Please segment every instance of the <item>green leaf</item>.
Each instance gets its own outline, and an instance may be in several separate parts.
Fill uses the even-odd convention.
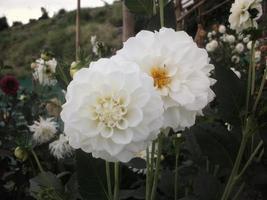
[[[49,195],[56,195],[60,197],[62,197],[64,192],[64,189],[60,181],[57,177],[56,175],[51,172],[43,172],[45,173],[41,173],[37,176],[31,179],[30,180],[30,195],[37,199],[42,199],[42,197]]]
[[[202,153],[202,155],[207,157],[209,161],[210,161],[214,164],[218,164],[222,167],[231,168],[233,164],[233,162],[235,158],[238,147],[238,142],[235,137],[234,134],[230,134],[226,129],[226,128],[219,124],[214,124],[202,123],[204,124],[199,124],[194,126],[184,134],[186,138],[186,142],[188,136],[187,132],[190,132],[190,137],[195,137],[197,143]],[[189,146],[190,148],[190,143]]]
[[[240,124],[240,118],[245,102],[245,85],[234,73],[227,65],[223,65],[218,63],[219,64],[215,64],[215,71],[217,83],[215,84],[214,89],[218,103],[218,113],[223,120],[233,125]]]
[[[221,193],[222,186],[217,178],[215,177],[203,170],[200,170],[194,181],[193,187],[194,189],[194,193],[198,196],[199,200],[210,200],[219,199],[219,196]]]
[[[124,2],[126,6],[130,11],[131,12],[135,14],[137,14],[152,15],[153,13],[153,0],[124,0]]]
[[[105,162],[102,160],[93,158],[91,155],[84,152],[80,150],[77,150],[76,153],[77,174],[77,178],[79,187],[79,191],[84,200],[108,200],[108,198],[106,190],[106,185],[105,166]]]

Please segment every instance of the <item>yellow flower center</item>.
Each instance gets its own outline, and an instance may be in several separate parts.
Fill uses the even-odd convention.
[[[114,98],[115,97],[106,96],[108,97],[103,97],[98,99],[96,104],[93,109],[93,118],[97,121],[104,124],[106,127],[113,128],[117,127],[117,128],[121,127],[119,126],[124,123],[126,114],[127,114],[127,109],[125,104],[124,106],[124,99],[120,97]]]
[[[168,70],[167,72],[166,68],[158,67],[152,67],[152,70],[151,68],[150,73],[152,77],[154,80],[154,86],[157,88],[161,89],[169,85],[171,81],[171,79],[168,74]]]

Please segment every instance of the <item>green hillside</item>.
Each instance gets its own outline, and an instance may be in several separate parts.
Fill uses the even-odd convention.
[[[60,12],[53,17],[48,19],[38,20],[25,25],[12,27],[0,32],[0,65],[5,66],[12,66],[16,74],[20,76],[23,76],[29,73],[31,62],[38,58],[42,49],[46,48],[52,51],[57,59],[61,59],[66,63],[71,63],[75,58],[75,23],[76,17],[75,11],[69,12]],[[90,53],[91,49],[90,39],[92,35],[97,35],[99,40],[105,42],[109,47],[118,48],[121,44],[121,25],[122,21],[121,16],[121,7],[120,3],[115,3],[114,5],[97,8],[87,8],[81,10],[81,44],[82,50],[86,53]]]

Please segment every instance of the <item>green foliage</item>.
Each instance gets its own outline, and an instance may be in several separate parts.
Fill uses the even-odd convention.
[[[153,4],[154,6],[153,0],[124,0],[125,4],[132,13],[140,14],[144,14],[151,15],[153,14]]]
[[[105,163],[103,160],[99,159],[92,158],[92,156],[80,150],[77,150],[76,153],[77,170],[77,174],[79,189],[80,193],[84,200],[106,200],[108,199],[106,191],[106,184],[105,167]]]
[[[73,60],[75,60],[75,25],[76,13],[73,11],[65,13],[61,11],[60,13],[49,19],[38,20],[22,26],[12,27],[0,32],[0,65],[8,65],[13,67],[15,74],[20,77],[30,73],[30,65],[34,60],[38,58],[43,48],[45,48],[55,53],[55,57],[59,60],[63,60],[70,65]],[[115,3],[114,5],[98,8],[81,9],[81,46],[84,52],[88,55],[92,53],[91,48],[90,37],[93,35],[97,35],[99,40],[103,42],[111,48],[116,49],[120,47],[121,40],[118,27],[120,27],[122,23],[121,16],[121,7],[120,3]]]

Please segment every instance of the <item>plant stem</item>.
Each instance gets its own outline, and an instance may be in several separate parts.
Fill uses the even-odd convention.
[[[228,198],[232,189],[234,185],[235,181],[234,179],[238,172],[241,162],[246,146],[247,140],[248,142],[248,137],[249,131],[247,131],[247,127],[246,125],[246,129],[244,134],[242,138],[241,144],[238,152],[237,157],[234,164],[231,174],[228,180],[223,194],[221,198],[221,200],[228,200]]]
[[[236,194],[234,195],[233,200],[236,200],[239,196],[243,189],[244,189],[245,183],[242,183],[238,190]]]
[[[235,179],[239,179],[244,173],[255,157],[262,146],[263,145],[263,141],[260,141],[253,153],[251,155],[249,159],[246,163],[241,171],[237,176]]]
[[[54,193],[55,192],[53,197],[54,197],[59,200],[62,200],[61,196],[60,196],[54,188],[49,179],[45,176],[45,172],[43,168],[37,155],[33,149],[31,149],[31,152],[34,158],[41,173],[41,175],[43,179],[46,183],[47,184],[52,188],[54,189]]]
[[[150,164],[150,160],[149,147],[147,147],[146,152],[146,198],[144,199],[149,200],[150,196],[150,182],[151,176],[150,171],[151,173]]]
[[[179,138],[174,138],[176,139],[175,144],[176,153],[175,158],[175,182],[174,186],[175,200],[178,200],[178,164],[180,152],[180,142],[179,140],[178,142]]]
[[[160,23],[161,27],[164,27],[164,0],[159,0],[160,14]]]
[[[257,95],[253,108],[253,112],[255,112],[260,99],[263,91],[266,80],[267,72],[267,61],[266,64],[263,77],[262,78],[261,83],[258,94]]]
[[[162,150],[163,136],[161,133],[158,138],[158,142],[157,155],[156,167],[154,177],[152,189],[151,194],[151,200],[154,200],[156,195],[156,191],[158,183],[158,180],[160,169],[161,154]]]
[[[248,73],[247,87],[246,102],[245,118],[246,119],[247,119],[249,107],[249,102],[251,91],[252,74],[252,66],[253,68],[252,63],[253,63],[252,58],[253,60],[252,56],[254,47],[254,43],[256,42],[252,41],[251,51],[250,60],[249,68]]]
[[[152,185],[154,176],[154,168],[155,154],[155,149],[156,141],[153,141],[152,144],[151,156],[150,161],[151,159],[150,164],[150,170],[151,168],[150,173],[150,183],[149,181],[150,186]]]
[[[109,162],[106,161],[105,163],[106,165],[106,175],[107,181],[108,191],[109,199],[111,200],[113,198],[112,193],[111,183],[110,170],[110,166]]]
[[[113,200],[119,200],[119,162],[115,162],[114,167],[114,175],[115,179],[114,188],[114,196]]]
[[[38,157],[33,149],[32,148],[31,153],[32,153],[38,167],[41,173],[44,173],[45,172],[41,164],[39,159],[38,158]]]
[[[251,52],[251,59],[250,57],[252,71],[251,84],[251,97],[254,94],[255,86],[256,73],[255,62],[255,41],[252,41]]]

